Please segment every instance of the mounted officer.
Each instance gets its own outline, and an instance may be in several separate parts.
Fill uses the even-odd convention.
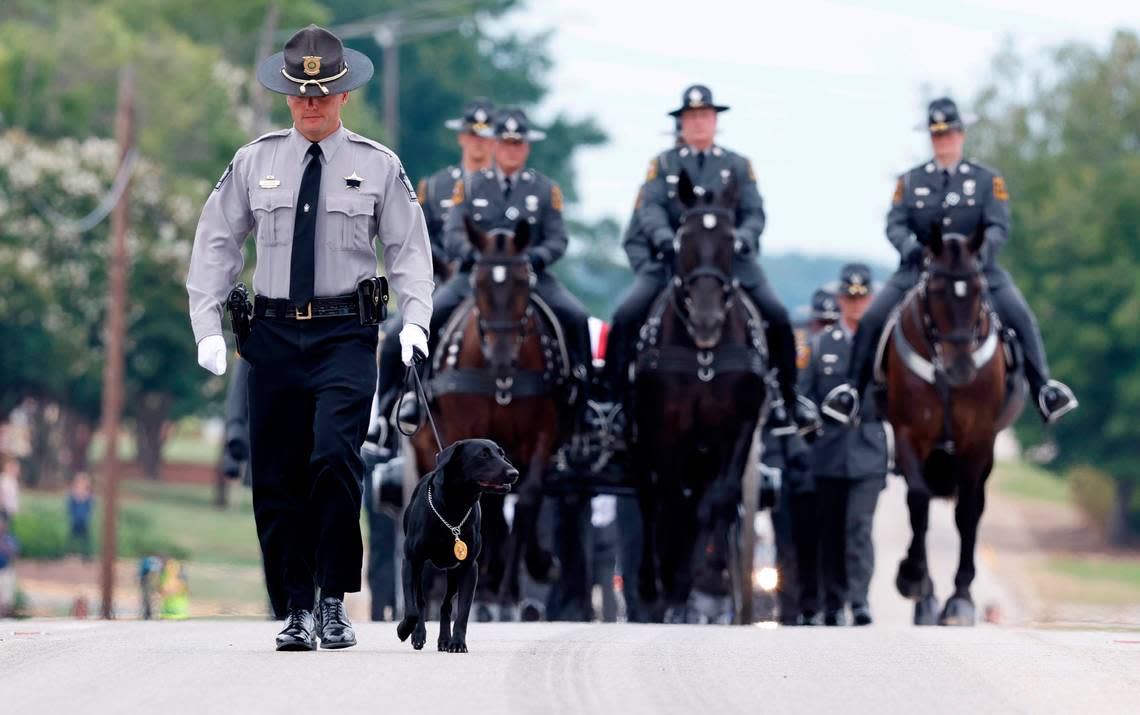
[[[809,336],[813,336],[835,324],[841,318],[835,293],[826,287],[822,287],[814,291],[811,300],[810,316],[807,328]]]
[[[735,181],[739,198],[735,211],[736,254],[733,265],[733,275],[764,316],[770,354],[779,380],[782,402],[775,404],[768,424],[778,431],[813,422],[807,406],[797,402],[795,394],[795,343],[787,311],[773,292],[757,262],[760,235],[765,225],[765,216],[752,167],[747,159],[714,143],[718,113],[729,109],[715,103],[708,87],[694,84],[682,94],[682,106],[668,113],[679,121],[682,142],[653,159],[637,202],[636,225],[627,236],[624,245],[636,275],[634,284],[613,316],[608,348],[607,372],[610,383],[620,400],[628,396],[628,367],[633,358],[633,345],[654,301],[665,286],[674,260],[674,241],[684,210],[675,188],[682,169],[702,191],[717,191]]]
[[[868,605],[868,591],[874,563],[871,529],[873,516],[892,458],[890,426],[877,416],[873,396],[864,397],[863,419],[857,427],[845,426],[825,416],[822,428],[814,437],[811,449],[811,468],[818,495],[822,573],[826,625],[842,625],[846,623],[845,607],[849,602],[855,625],[869,625],[872,620]],[[841,268],[837,301],[841,316],[835,325],[818,333],[812,338],[809,365],[800,373],[800,387],[809,399],[820,400],[845,378],[853,334],[871,302],[872,279],[870,269],[864,264],[854,263]]]
[[[417,198],[422,208],[431,244],[434,272],[440,287],[449,274],[455,257],[449,256],[444,245],[444,230],[456,183],[467,182],[476,174],[492,166],[494,143],[491,122],[495,112],[494,104],[486,98],[475,98],[466,104],[462,117],[447,120],[443,126],[457,133],[457,141],[461,152],[459,164],[446,167],[419,182]],[[370,439],[383,445],[386,441],[387,418],[398,394],[404,373],[399,367],[398,356],[400,348],[397,341],[387,339],[385,325],[400,325],[399,313],[394,313],[380,330],[380,370],[376,401],[378,416],[375,433],[370,435]],[[414,396],[408,396],[403,404],[414,404]],[[385,449],[384,456],[391,454]]]
[[[426,355],[433,289],[431,254],[423,215],[399,158],[386,147],[344,128],[340,113],[352,90],[367,84],[374,70],[367,56],[346,48],[330,31],[311,25],[290,37],[283,50],[262,62],[256,76],[265,88],[287,96],[293,128],[272,132],[239,149],[205,203],[196,232],[187,283],[191,321],[201,366],[218,376],[225,372],[227,347],[221,333],[221,307],[243,267],[246,236],[254,231],[257,251],[251,329],[244,295],[238,294],[243,322],[234,321],[241,356],[249,362],[249,431],[254,514],[268,581],[281,576],[287,596],[287,619],[276,640],[277,650],[308,650],[354,646],[357,640],[343,603],[344,593],[360,591],[363,548],[360,529],[363,465],[359,451],[365,437],[376,380],[376,349],[383,282],[376,277],[378,258],[374,241],[377,234],[405,315],[399,337],[403,363],[411,364],[416,350]]]
[[[560,188],[553,180],[526,166],[531,144],[545,137],[545,133],[530,128],[527,116],[520,108],[501,109],[494,121],[495,153],[494,167],[474,173],[467,181],[456,181],[453,188],[453,206],[445,226],[445,246],[449,255],[458,261],[458,273],[437,292],[430,334],[432,342],[439,341],[441,330],[455,309],[471,292],[470,271],[477,257],[475,248],[469,240],[464,223],[465,215],[482,231],[499,229],[513,231],[520,219],[531,223],[531,237],[526,257],[535,276],[533,289],[552,310],[562,326],[575,379],[585,385],[591,363],[588,313],[578,300],[561,286],[548,269],[565,254],[569,240],[562,219],[563,197]]]
[[[1050,378],[1043,342],[1034,316],[1008,273],[997,264],[997,257],[1007,241],[1010,221],[1007,189],[1003,178],[993,168],[962,158],[966,124],[953,101],[943,97],[929,103],[927,126],[935,156],[899,177],[887,218],[886,235],[902,257],[898,271],[888,280],[861,321],[855,337],[846,383],[837,387],[823,402],[822,409],[839,421],[851,421],[873,372],[873,357],[888,316],[919,279],[923,267],[925,243],[933,221],[942,221],[943,233],[972,234],[980,223],[984,229],[983,266],[990,302],[1003,324],[1016,332],[1025,357],[1025,372],[1033,398],[1044,421],[1050,424],[1079,405],[1068,386]]]

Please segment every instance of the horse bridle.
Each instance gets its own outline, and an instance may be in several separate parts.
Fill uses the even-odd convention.
[[[732,308],[739,281],[718,268],[711,266],[699,266],[682,276],[676,273],[676,265],[674,264],[673,290],[670,294],[674,309],[691,336],[696,328],[691,322],[687,312],[678,301],[679,296],[686,302],[690,299],[690,290],[693,283],[703,277],[712,277],[720,283],[725,302],[726,312]],[[690,208],[681,215],[680,222],[682,229],[692,215],[712,215],[718,220],[728,220],[731,224],[735,219],[734,212],[724,208]],[[675,253],[675,262],[679,257],[679,249]],[[705,229],[713,228],[705,223]],[[677,239],[679,243],[680,233],[679,229]]]
[[[533,309],[529,304],[520,319],[499,321],[488,320],[483,317],[476,302],[475,310],[481,343],[485,343],[486,334],[502,334],[517,333],[516,340],[520,345],[529,333],[529,325],[533,316]],[[505,258],[480,258],[476,260],[475,266],[485,266],[493,268],[501,267],[509,273],[510,269],[521,264],[527,264],[530,277],[530,285],[532,290],[536,282],[536,276],[529,268],[529,260],[522,255]]]
[[[983,320],[990,312],[985,296],[986,282],[979,263],[973,270],[961,271],[953,271],[929,266],[925,267],[919,285],[919,292],[923,309],[922,321],[926,339],[937,355],[941,358],[941,344],[946,343],[957,345],[973,345],[985,337],[982,333]],[[969,328],[957,329],[943,334],[933,322],[930,298],[930,294],[947,292],[943,289],[932,290],[929,285],[930,278],[935,277],[941,278],[952,284],[965,283],[980,276],[982,281],[981,291],[982,303],[973,323]]]

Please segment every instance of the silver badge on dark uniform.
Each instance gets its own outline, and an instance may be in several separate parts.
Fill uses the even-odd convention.
[[[519,215],[519,210],[514,206],[509,206],[505,211],[505,215],[507,219],[512,221],[517,219]]]

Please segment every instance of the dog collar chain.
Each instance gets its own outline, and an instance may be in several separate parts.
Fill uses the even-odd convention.
[[[430,483],[427,488],[427,496],[429,505],[437,517],[452,534],[455,540],[453,551],[456,558],[460,561],[465,560],[468,554],[468,548],[464,541],[460,538],[460,529],[466,521],[470,515],[473,507],[469,508],[463,519],[459,522],[458,526],[451,526],[434,505]]]

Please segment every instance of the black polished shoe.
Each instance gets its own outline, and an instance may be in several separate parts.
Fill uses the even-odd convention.
[[[1038,394],[1038,408],[1044,421],[1048,424],[1054,423],[1064,415],[1078,407],[1079,403],[1072,391],[1067,385],[1056,380],[1049,380],[1040,390]]]
[[[803,626],[823,626],[823,616],[819,611],[806,610],[800,614],[798,620],[798,625]]]
[[[821,403],[820,410],[823,415],[845,425],[853,422],[859,413],[859,393],[852,385],[844,383],[831,390]]]
[[[860,604],[856,605],[853,605],[851,610],[853,622],[855,626],[864,626],[871,625],[873,620],[868,607],[866,604]]]
[[[322,599],[318,607],[320,642],[321,647],[327,649],[339,649],[351,647],[357,644],[354,629],[348,617],[343,600],[332,597],[327,597]]]
[[[837,610],[830,610],[825,614],[824,621],[824,626],[844,626],[848,625],[846,613],[842,608]]]
[[[276,651],[313,651],[318,647],[315,635],[316,623],[312,612],[306,609],[291,609],[286,619],[284,627],[276,637]]]

